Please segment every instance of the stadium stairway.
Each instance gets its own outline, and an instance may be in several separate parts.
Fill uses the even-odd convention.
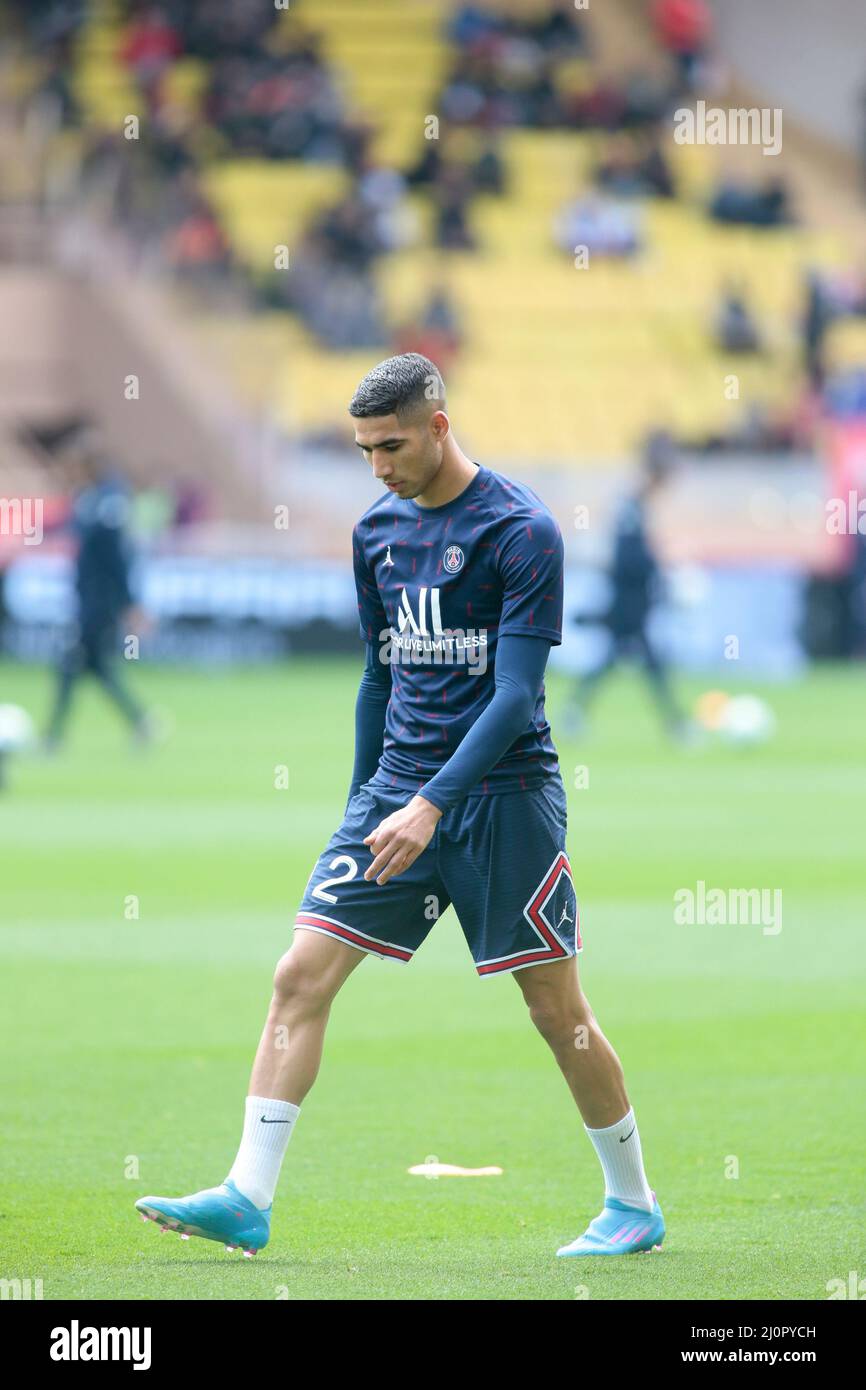
[[[362,119],[369,119],[377,131],[374,148],[377,161],[403,168],[416,157],[422,145],[425,116],[436,113],[431,101],[439,89],[449,61],[449,51],[441,31],[449,10],[435,0],[342,0],[300,0],[292,12],[322,35],[326,54],[339,75],[352,106]]]
[[[123,275],[76,281],[55,269],[9,262],[0,269],[0,496],[43,496],[54,487],[39,452],[25,443],[30,429],[55,427],[84,414],[95,418],[122,467],[139,486],[180,484],[193,476],[206,478],[215,511],[240,521],[259,519],[265,513],[259,476],[239,474],[235,461],[246,440],[247,423],[227,404],[223,390],[168,301],[150,286],[134,285]],[[138,379],[138,398],[129,398],[125,385],[132,374]]]

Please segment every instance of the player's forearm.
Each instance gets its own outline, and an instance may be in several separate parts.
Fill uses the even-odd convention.
[[[368,646],[367,661],[359,686],[355,709],[355,745],[354,762],[348,800],[352,798],[363,784],[375,774],[382,753],[386,714],[391,690],[390,671],[388,667],[376,666],[375,649]]]
[[[523,693],[504,689],[496,693],[482,715],[447,762],[421,790],[420,795],[444,812],[459,802],[486,776],[528,724],[533,703]]]
[[[489,773],[520,735],[529,727],[543,679],[550,643],[544,639],[534,637],[506,636],[501,638],[496,660],[496,687],[493,699],[444,765],[420,791],[420,795],[444,812],[459,802]]]

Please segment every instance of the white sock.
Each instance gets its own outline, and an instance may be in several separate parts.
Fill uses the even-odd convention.
[[[644,1171],[640,1141],[633,1110],[631,1107],[621,1120],[606,1128],[594,1129],[584,1126],[597,1154],[603,1170],[605,1182],[605,1197],[613,1197],[651,1211],[653,1206],[652,1194]]]
[[[300,1108],[292,1103],[275,1099],[248,1096],[246,1100],[244,1129],[238,1153],[228,1176],[242,1194],[258,1208],[264,1210],[272,1203],[284,1155]]]

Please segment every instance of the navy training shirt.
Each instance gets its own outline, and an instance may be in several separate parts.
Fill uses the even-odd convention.
[[[124,483],[112,477],[107,477],[79,492],[73,506],[73,526],[78,539],[78,548],[75,565],[75,581],[81,619],[85,622],[112,621],[134,602],[130,582],[131,559],[129,554],[126,531],[131,511],[131,502]]]
[[[353,529],[353,554],[361,636],[390,664],[392,681],[379,773],[392,786],[416,792],[443,766],[493,697],[497,638],[508,633],[538,635],[554,645],[561,643],[563,599],[563,539],[555,518],[530,488],[482,466],[458,498],[429,509],[389,492],[369,508]],[[559,773],[558,762],[545,713],[542,684],[531,722],[473,793],[528,789]]]

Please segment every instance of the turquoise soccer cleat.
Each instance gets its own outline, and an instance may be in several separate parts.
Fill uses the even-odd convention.
[[[148,1196],[139,1199],[134,1205],[144,1220],[154,1220],[161,1228],[161,1234],[175,1230],[184,1240],[192,1236],[223,1242],[230,1252],[241,1246],[246,1257],[251,1257],[269,1241],[271,1208],[260,1210],[242,1194],[228,1177],[222,1185],[180,1198]]]
[[[664,1219],[654,1191],[652,1212],[612,1197],[606,1198],[603,1211],[592,1221],[584,1234],[569,1245],[564,1246],[557,1251],[557,1257],[588,1256],[596,1255],[613,1256],[648,1251],[661,1244],[665,1234]]]

